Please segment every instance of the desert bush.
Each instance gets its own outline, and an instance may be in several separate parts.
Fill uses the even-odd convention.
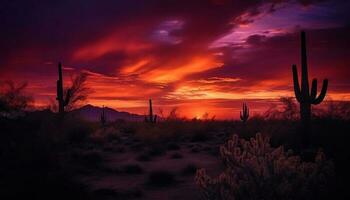
[[[86,142],[92,134],[96,130],[97,126],[93,123],[84,120],[78,117],[71,115],[67,115],[63,120],[59,120],[54,113],[42,113],[40,117],[40,124],[37,131],[38,135],[46,140],[56,144],[59,146],[63,144],[80,144]]]
[[[297,103],[294,99],[294,97],[280,97],[279,100],[280,101],[276,104],[272,104],[268,110],[263,114],[264,117],[268,119],[274,119],[291,120],[295,120],[299,118],[299,109]]]
[[[67,150],[63,146],[58,148],[53,139],[48,139],[53,129],[44,129],[48,131],[41,134],[40,130],[41,124],[45,120],[32,120],[27,117],[14,120],[0,119],[1,134],[0,147],[0,161],[1,165],[0,170],[0,199],[35,199],[39,200],[44,199],[89,199],[85,186],[79,183],[74,180],[75,175],[64,161],[68,156],[62,156],[63,152],[62,149]]]
[[[137,188],[130,188],[122,190],[120,189],[101,188],[94,191],[93,194],[95,198],[93,199],[130,199],[139,198],[143,196],[143,193],[141,189]]]
[[[183,158],[183,155],[177,152],[170,155],[172,156],[169,156],[173,159],[179,159]]]
[[[88,151],[90,152],[80,153],[82,154],[73,155],[74,161],[89,168],[96,168],[100,166],[104,160],[104,159],[101,154],[101,152],[97,151]]]
[[[154,144],[156,145],[151,146],[151,148],[147,151],[150,156],[160,156],[165,154],[166,153],[166,149],[163,145],[159,144]]]
[[[77,119],[72,119],[71,121],[67,121],[65,122],[62,130],[63,134],[69,142],[76,143],[85,142],[94,131],[94,128],[91,123],[87,122],[83,120]]]
[[[137,164],[129,164],[124,166],[123,167],[123,172],[127,174],[140,174],[144,172],[143,168],[141,167]]]
[[[121,119],[117,119],[113,124],[113,126],[121,132],[123,133],[130,134],[135,134],[139,126],[140,126],[144,123],[140,122],[136,122],[126,121]]]
[[[198,168],[195,164],[190,164],[186,165],[182,170],[181,173],[184,175],[191,175],[195,174]]]
[[[143,143],[134,143],[136,144],[132,144],[130,147],[131,150],[135,152],[139,152],[143,150],[145,147]]]
[[[0,117],[11,118],[15,118],[19,117],[23,115],[23,111],[33,104],[33,98],[24,92],[27,86],[27,84],[26,83],[16,84],[14,82],[10,81],[0,81]]]
[[[109,141],[118,140],[120,135],[120,134],[119,130],[115,129],[115,128],[111,126],[109,127],[99,128],[89,135],[89,138],[93,141],[99,143],[101,143]]]
[[[332,101],[326,101],[324,107],[322,108],[313,108],[313,117],[317,119],[323,118],[324,119],[343,120],[349,120],[350,118],[350,102],[348,101],[334,101],[330,100]]]
[[[223,122],[215,121],[208,121],[194,120],[190,121],[182,119],[183,120],[168,120],[162,121],[156,124],[142,123],[134,123],[135,129],[136,129],[135,134],[136,138],[146,142],[178,141],[183,140],[186,138],[193,141],[203,141],[207,140],[211,138],[211,134],[219,128],[222,128]]]
[[[170,150],[179,150],[180,148],[180,146],[178,144],[174,143],[170,143],[167,145],[167,149]]]
[[[176,180],[174,174],[168,171],[162,170],[157,170],[151,172],[148,177],[148,184],[152,186],[163,187],[174,185],[176,182]]]
[[[139,154],[136,158],[136,160],[143,162],[151,161],[152,160],[151,156],[145,153],[143,153]]]
[[[314,162],[303,162],[299,156],[293,155],[291,151],[285,152],[283,146],[276,148],[270,146],[268,137],[257,134],[255,138],[251,138],[250,141],[238,138],[237,134],[219,149],[226,169],[217,177],[213,178],[209,177],[204,169],[200,169],[196,173],[195,181],[202,191],[204,199],[223,199],[221,200],[232,199],[320,199],[324,198],[329,199],[327,195],[330,190],[334,173],[333,163],[325,158],[325,155],[320,151],[316,154]]]

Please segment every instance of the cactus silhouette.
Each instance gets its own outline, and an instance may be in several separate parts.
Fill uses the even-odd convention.
[[[296,65],[292,65],[293,76],[294,88],[295,96],[300,105],[300,117],[303,127],[304,137],[309,137],[305,135],[309,132],[310,121],[311,119],[311,104],[316,105],[321,103],[324,99],[326,95],[328,83],[328,79],[324,79],[321,91],[317,97],[317,79],[312,80],[311,92],[310,93],[309,86],[308,71],[307,64],[306,41],[305,31],[302,31],[301,34],[301,86],[299,83],[298,74]]]
[[[241,112],[240,110],[240,118],[243,123],[246,123],[247,119],[248,121],[249,115],[249,109],[247,105],[245,104],[247,103],[243,103],[242,110]]]
[[[153,99],[149,99],[149,115],[148,119],[146,116],[146,122],[155,123],[156,123],[157,119],[157,115],[153,115],[152,100]]]
[[[59,78],[57,81],[57,95],[56,99],[58,102],[59,115],[63,115],[65,111],[64,109],[66,105],[67,106],[71,97],[71,90],[68,90],[64,98],[63,85],[62,67],[61,61],[60,63],[59,61],[58,68],[58,72]]]
[[[102,112],[100,117],[100,121],[102,126],[105,127],[107,120],[107,118],[105,112],[105,108],[103,105],[102,110]]]

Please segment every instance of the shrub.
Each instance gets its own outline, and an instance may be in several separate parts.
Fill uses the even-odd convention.
[[[270,146],[268,137],[257,134],[255,138],[252,138],[248,141],[241,139],[236,135],[219,149],[226,168],[218,177],[212,178],[207,175],[205,169],[197,170],[195,178],[197,185],[202,189],[204,199],[296,199],[318,199],[327,198],[327,190],[330,191],[331,181],[334,175],[333,166],[331,161],[325,159],[324,154],[320,151],[316,154],[315,162],[302,162],[299,156],[293,156],[291,151],[285,152],[282,146],[275,148]]]
[[[170,150],[179,150],[180,148],[180,146],[178,144],[174,143],[170,143],[167,145],[167,149]]]
[[[197,167],[195,164],[189,164],[185,166],[182,170],[182,174],[185,175],[191,175],[195,174],[198,168]]]
[[[128,174],[142,174],[144,171],[139,165],[135,164],[130,164],[128,165],[127,165],[123,167],[123,171]]]
[[[143,154],[139,154],[136,159],[137,160],[142,162],[151,161],[152,159],[148,154],[142,153]]]
[[[158,170],[160,171],[154,171],[149,174],[148,180],[148,184],[152,186],[163,187],[174,185],[176,182],[176,180],[174,174],[168,171],[162,170]]]
[[[96,143],[103,143],[107,141],[109,141],[118,140],[120,135],[120,134],[119,130],[118,130],[113,127],[105,127],[107,128],[102,128],[98,129],[90,135],[90,139]]]
[[[174,152],[171,156],[172,159],[179,159],[183,158],[183,155],[177,152],[175,154]]]
[[[90,152],[84,153],[75,157],[75,161],[77,161],[82,164],[88,167],[93,167],[91,168],[99,167],[104,160],[104,159],[99,151],[92,151]]]
[[[148,150],[148,154],[151,156],[160,156],[165,154],[166,150],[164,147],[164,146],[157,144],[159,145],[155,144]]]

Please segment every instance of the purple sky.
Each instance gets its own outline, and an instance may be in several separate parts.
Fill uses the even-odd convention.
[[[281,96],[293,96],[291,70],[291,64],[300,65],[299,50],[299,30],[307,30],[310,79],[317,77],[320,83],[323,78],[330,78],[330,83],[327,99],[342,100],[350,100],[349,40],[350,28],[350,1],[275,1],[193,0],[135,0],[121,1],[115,0],[95,1],[91,0],[59,1],[30,0],[26,1],[3,1],[0,10],[0,21],[3,28],[0,34],[0,80],[26,81],[29,85],[28,92],[33,95],[37,106],[46,106],[55,96],[56,69],[58,60],[63,62],[65,79],[68,85],[71,76],[80,72],[88,73],[88,84],[93,90],[86,103],[109,106],[114,108],[144,114],[148,98],[152,98],[157,109],[169,110],[173,107],[178,107],[181,113],[189,117],[199,117],[207,112],[220,118],[230,118],[236,116],[243,100],[248,102],[253,112],[260,112]]]

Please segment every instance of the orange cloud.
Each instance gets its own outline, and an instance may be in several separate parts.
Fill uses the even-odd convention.
[[[176,81],[178,81],[189,75],[197,73],[204,72],[211,69],[217,68],[222,66],[222,63],[216,62],[213,58],[209,57],[201,56],[193,56],[195,57],[188,59],[190,60],[184,63],[177,63],[175,59],[173,62],[175,63],[170,63],[166,66],[158,68],[157,68],[146,73],[141,75],[141,79],[148,82],[164,83],[168,83]]]
[[[150,42],[145,41],[142,36],[140,36],[142,29],[144,32],[145,26],[138,24],[140,25],[132,25],[126,26],[121,29],[117,29],[110,34],[105,37],[98,40],[98,41],[90,43],[76,50],[73,55],[73,59],[78,60],[92,60],[103,56],[109,53],[120,51],[132,53],[149,49],[153,46]]]

